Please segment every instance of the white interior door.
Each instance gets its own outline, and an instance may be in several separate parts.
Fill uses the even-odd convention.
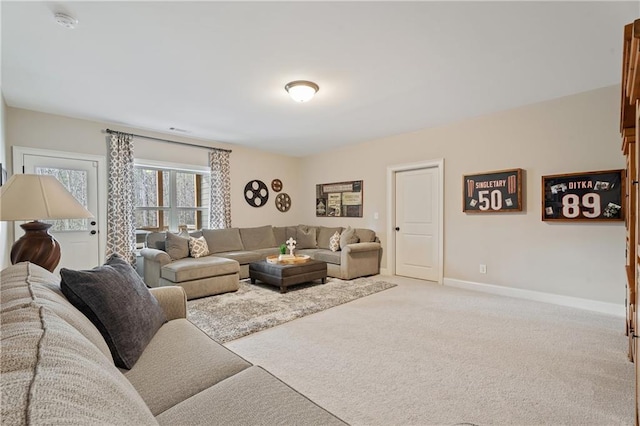
[[[95,216],[91,219],[74,219],[47,221],[53,224],[49,231],[60,244],[61,248],[61,259],[56,272],[62,267],[73,269],[90,269],[100,264],[100,244],[98,234],[99,229],[98,186],[98,161],[66,158],[51,155],[22,154],[23,173],[32,174],[54,175],[75,197],[81,203]],[[16,239],[24,232],[17,226]]]
[[[437,167],[396,172],[395,179],[396,208],[395,263],[396,274],[409,277],[434,281],[439,281],[440,255],[440,193],[439,171]]]

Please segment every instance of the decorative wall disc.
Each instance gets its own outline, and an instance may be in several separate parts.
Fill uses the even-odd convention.
[[[271,186],[274,192],[279,192],[282,190],[283,186],[282,181],[279,179],[275,179],[271,182]]]
[[[291,199],[289,195],[285,193],[280,193],[282,194],[278,194],[275,201],[276,207],[280,212],[286,212],[290,209],[291,205]]]
[[[268,200],[269,196],[269,192],[267,187],[265,183],[260,180],[253,180],[248,183],[245,187],[244,192],[245,199],[250,206],[256,207],[260,207],[266,204]]]

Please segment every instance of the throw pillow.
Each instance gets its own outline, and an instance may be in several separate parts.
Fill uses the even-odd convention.
[[[359,240],[359,242],[375,242],[376,235],[374,231],[369,229],[358,228],[357,230],[356,228],[356,234]]]
[[[189,239],[182,236],[176,235],[167,231],[165,239],[165,249],[166,253],[170,256],[172,260],[176,260],[185,258],[189,256]]]
[[[61,285],[62,292],[72,304],[90,319],[103,336],[112,354],[115,364],[119,367],[127,369],[132,368],[154,335],[166,320],[163,310],[132,266],[116,254],[108,259],[105,265],[89,270],[78,271],[62,268],[60,272],[62,278]]]
[[[335,252],[341,249],[340,244],[340,234],[337,230],[330,239],[329,245],[330,251]]]
[[[209,254],[209,251],[207,243],[204,237],[202,236],[198,238],[190,237],[189,242],[189,250],[191,257],[197,258],[205,256]]]
[[[316,233],[316,228],[303,226],[298,226],[295,241],[296,239],[296,250],[303,249],[313,249],[317,248]]]
[[[349,244],[353,244],[359,242],[359,240],[356,234],[355,233],[355,229],[354,229],[349,226],[341,235],[340,240],[340,249],[344,249],[345,246]]]

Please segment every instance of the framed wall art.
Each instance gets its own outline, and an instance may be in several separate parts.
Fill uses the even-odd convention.
[[[624,170],[610,170],[604,171],[574,173],[542,176],[542,221],[620,221],[624,220],[622,205],[623,201],[623,177]]]
[[[463,212],[471,213],[519,212],[523,210],[522,193],[522,180],[523,170],[519,168],[512,169],[488,172],[463,176]]]
[[[316,184],[316,216],[321,217],[363,217],[363,180],[356,181],[352,181],[321,184]]]

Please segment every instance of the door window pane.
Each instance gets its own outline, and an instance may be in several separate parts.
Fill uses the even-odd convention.
[[[88,173],[84,170],[75,170],[46,167],[35,167],[35,174],[55,176],[75,198],[82,205],[88,209]],[[45,222],[52,224],[51,231],[88,231],[88,219],[66,219],[64,220],[49,220]]]

